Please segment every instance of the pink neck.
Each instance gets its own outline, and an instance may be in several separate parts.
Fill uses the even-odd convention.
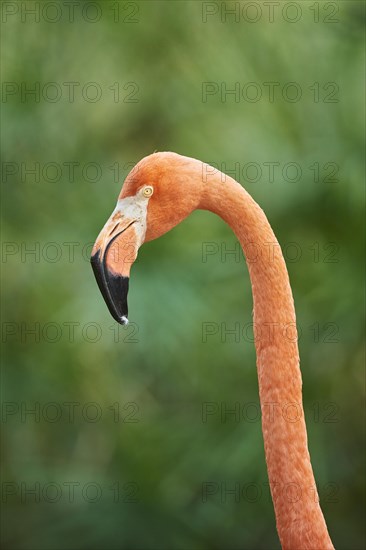
[[[262,417],[262,425],[266,459],[279,536],[283,549],[314,550],[333,549],[320,506],[307,444],[307,437],[302,400],[302,383],[295,326],[296,320],[292,293],[284,259],[276,238],[263,211],[237,181],[219,172],[207,176],[205,195],[199,207],[216,213],[231,227],[240,242],[247,261],[253,291],[255,342]]]

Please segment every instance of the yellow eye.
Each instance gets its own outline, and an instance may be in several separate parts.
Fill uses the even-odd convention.
[[[143,190],[143,195],[146,197],[151,197],[153,193],[153,187],[151,186],[146,186]]]

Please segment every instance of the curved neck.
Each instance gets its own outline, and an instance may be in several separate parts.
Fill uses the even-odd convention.
[[[265,451],[269,479],[276,517],[277,528],[283,549],[320,550],[333,548],[318,500],[318,496],[307,445],[307,437],[302,400],[302,385],[296,331],[296,319],[292,293],[285,263],[280,247],[263,211],[239,183],[222,173],[212,171],[207,177],[205,192],[199,208],[211,211],[219,215],[233,230],[240,242],[247,261],[253,292],[255,343]]]

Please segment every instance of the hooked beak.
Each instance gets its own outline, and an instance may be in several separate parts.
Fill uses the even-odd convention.
[[[129,279],[130,269],[132,264],[136,258],[139,245],[140,245],[137,228],[139,220],[131,218],[124,217],[120,211],[116,210],[107,222],[97,239],[92,250],[91,263],[97,283],[110,312],[115,320],[125,326],[128,322],[128,312],[127,297],[129,285]]]

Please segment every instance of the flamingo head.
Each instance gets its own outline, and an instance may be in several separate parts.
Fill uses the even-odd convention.
[[[173,153],[155,153],[141,160],[128,175],[124,183],[115,208],[99,235],[92,250],[91,263],[98,285],[111,314],[116,321],[122,324],[128,324],[128,314],[127,297],[131,265],[136,259],[139,247],[145,242],[158,238],[177,225],[199,206],[203,194],[202,171],[202,162]]]

